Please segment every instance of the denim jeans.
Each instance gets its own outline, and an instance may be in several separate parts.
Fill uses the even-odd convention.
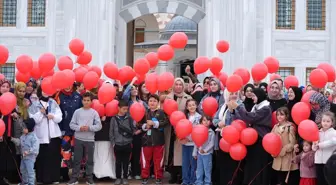
[[[24,158],[21,160],[20,169],[22,176],[22,184],[34,185],[35,183],[35,175],[34,166],[36,159],[32,159],[30,158],[28,159]]]
[[[197,162],[196,161],[192,155],[194,147],[195,146],[190,146],[182,145],[182,176],[183,184],[187,185],[191,185],[195,183],[196,177],[196,166]]]
[[[212,164],[212,154],[203,155],[199,154],[198,153],[197,160],[196,180],[196,185],[211,185]]]

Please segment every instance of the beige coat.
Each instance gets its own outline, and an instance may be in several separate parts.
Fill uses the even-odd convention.
[[[280,136],[281,137],[282,145],[282,149],[280,153],[277,157],[274,158],[272,168],[277,171],[291,171],[296,170],[298,169],[298,165],[291,162],[295,157],[294,149],[294,145],[297,143],[296,138],[296,134],[295,129],[292,123],[289,122],[283,125],[276,124],[273,129],[272,132]]]
[[[168,165],[169,150],[170,148],[171,131],[172,127],[171,124],[168,124],[164,130],[165,138],[165,157],[164,164],[167,165]],[[174,158],[173,165],[176,166],[182,166],[182,144],[176,139],[174,142]],[[187,100],[192,98],[191,96],[185,93],[181,96],[183,97],[177,99],[178,106],[178,110],[184,112],[186,105]],[[174,99],[174,94],[173,92],[169,94],[168,94],[166,98],[169,99]]]

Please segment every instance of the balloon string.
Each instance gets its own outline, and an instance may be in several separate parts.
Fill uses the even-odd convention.
[[[255,178],[259,176],[262,171],[264,171],[264,170],[268,165],[272,164],[272,161],[270,162],[263,167],[262,170],[257,173],[257,174],[251,181],[248,185],[251,185],[252,183],[255,179]]]
[[[235,179],[237,175],[239,170],[241,170],[240,167],[242,161],[240,161],[235,171],[231,180],[232,181],[229,181],[227,185],[232,185],[234,180],[235,180]]]

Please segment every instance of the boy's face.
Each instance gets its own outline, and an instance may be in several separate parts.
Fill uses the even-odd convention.
[[[27,134],[29,132],[27,128],[24,128],[23,131],[24,134]]]
[[[119,114],[121,115],[125,115],[128,111],[128,106],[124,106],[122,107],[118,107]]]
[[[150,98],[148,102],[148,105],[150,109],[156,109],[158,106],[158,101],[154,98]]]
[[[84,97],[82,101],[84,109],[85,108],[90,108],[92,103],[92,101],[90,97]]]

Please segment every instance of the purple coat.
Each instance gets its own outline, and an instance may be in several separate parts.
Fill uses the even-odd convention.
[[[310,151],[310,152],[304,154],[304,152],[302,152],[293,159],[293,162],[297,164],[300,163],[300,177],[303,178],[316,178],[316,173],[314,161],[315,153],[314,151]]]

